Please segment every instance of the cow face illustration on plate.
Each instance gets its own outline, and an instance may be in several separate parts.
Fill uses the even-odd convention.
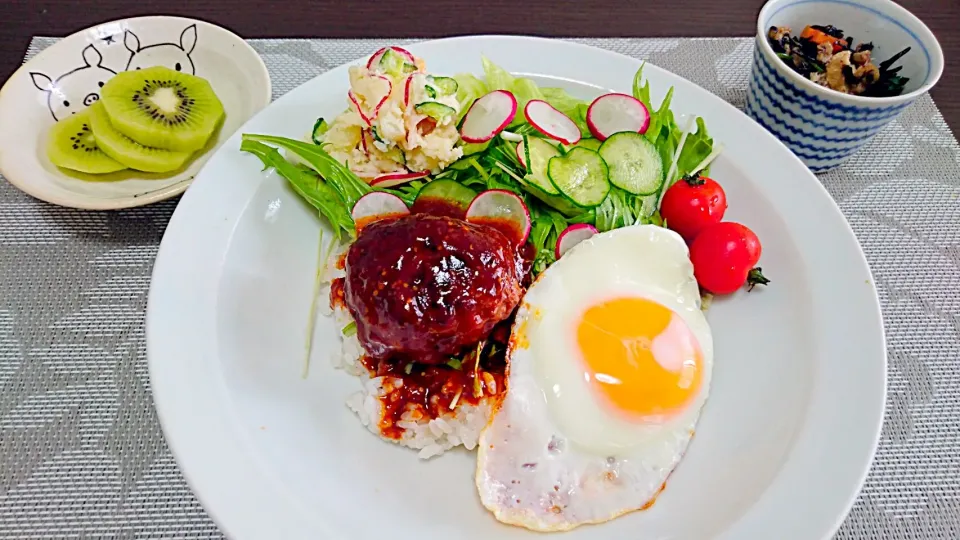
[[[137,36],[131,30],[126,30],[124,34],[124,46],[130,51],[131,55],[126,68],[127,71],[160,65],[190,74],[195,74],[195,68],[191,55],[196,45],[197,39],[197,28],[195,24],[184,29],[179,38],[179,43],[160,43],[143,46]]]
[[[30,75],[35,86],[47,95],[47,105],[54,119],[58,121],[86,107],[99,99],[99,90],[116,72],[102,65],[103,58],[100,52],[91,44],[82,50],[83,65],[65,73],[54,79],[43,73],[31,71]]]

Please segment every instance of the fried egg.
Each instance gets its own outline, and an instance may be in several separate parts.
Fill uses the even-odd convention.
[[[699,292],[686,244],[677,233],[652,225],[636,225],[596,235],[574,247],[542,274],[525,295],[513,326],[506,395],[480,438],[476,482],[482,503],[502,522],[539,531],[564,531],[583,524],[603,522],[651,504],[684,454],[709,391],[713,360],[712,334],[702,312]]]

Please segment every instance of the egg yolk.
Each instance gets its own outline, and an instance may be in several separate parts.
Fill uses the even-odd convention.
[[[679,315],[662,305],[644,298],[626,297],[609,300],[592,306],[583,313],[577,325],[577,341],[585,367],[584,377],[596,393],[624,416],[637,420],[668,416],[682,409],[698,390],[703,362],[698,342],[690,329]]]

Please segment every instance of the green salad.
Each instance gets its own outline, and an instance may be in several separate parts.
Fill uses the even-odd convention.
[[[644,128],[616,131],[624,116],[619,109],[576,98],[560,88],[538,86],[532,79],[516,77],[484,58],[483,77],[463,73],[444,80],[443,90],[455,95],[459,108],[444,106],[462,136],[455,144],[459,158],[440,170],[404,175],[391,174],[389,179],[404,178],[402,182],[366,181],[343,163],[331,157],[323,138],[328,122],[318,119],[311,134],[303,140],[266,135],[244,134],[241,149],[257,156],[267,168],[272,167],[289,182],[290,186],[329,223],[338,241],[349,241],[357,235],[352,210],[363,195],[379,191],[394,195],[411,207],[421,195],[429,194],[467,203],[473,196],[491,190],[504,190],[521,198],[529,212],[529,240],[536,254],[532,270],[535,276],[555,261],[558,238],[572,224],[589,224],[601,232],[636,224],[663,224],[659,209],[665,191],[678,179],[703,172],[720,151],[700,117],[680,121],[671,110],[672,86],[655,108],[651,100],[649,82],[644,79],[642,65],[633,78],[632,95],[606,94],[641,102]],[[476,102],[499,90],[515,99],[512,113],[504,113],[503,125],[472,143],[479,137],[466,135]],[[601,138],[596,137],[605,130],[612,132]]]

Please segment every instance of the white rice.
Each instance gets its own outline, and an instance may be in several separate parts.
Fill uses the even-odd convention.
[[[379,426],[383,413],[380,397],[388,393],[384,388],[402,385],[402,378],[372,376],[360,361],[364,351],[355,333],[345,337],[341,332],[341,348],[332,352],[331,359],[333,366],[357,377],[361,383],[358,391],[348,397],[346,404],[358,417],[361,423],[370,431],[385,440],[418,450],[420,459],[427,459],[439,455],[452,448],[463,445],[469,451],[476,447],[480,433],[487,424],[493,404],[499,396],[484,396],[477,405],[460,402],[450,411],[435,419],[426,418],[412,405],[402,414],[401,419],[396,425],[404,430],[400,438],[385,437],[380,431]],[[341,306],[330,309],[330,284],[334,279],[345,276],[344,271],[336,268],[336,262],[346,248],[334,249],[321,273],[321,282],[319,302],[324,314],[332,317],[337,328],[341,329],[354,322],[348,310]]]

